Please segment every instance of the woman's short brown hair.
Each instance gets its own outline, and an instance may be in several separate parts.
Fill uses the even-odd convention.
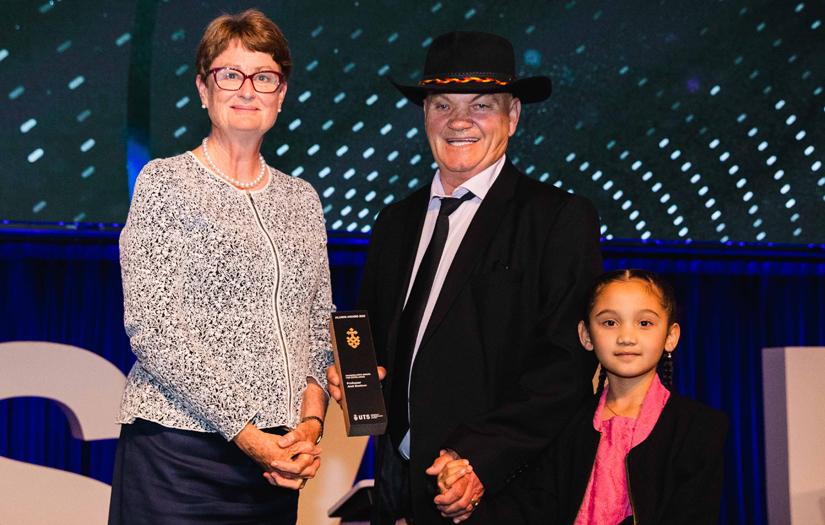
[[[235,15],[225,14],[213,20],[205,30],[197,51],[195,64],[199,75],[205,82],[211,64],[217,57],[228,48],[232,40],[238,40],[247,50],[266,53],[280,66],[285,80],[289,77],[292,67],[291,57],[287,40],[278,26],[260,11],[255,9],[250,9]]]

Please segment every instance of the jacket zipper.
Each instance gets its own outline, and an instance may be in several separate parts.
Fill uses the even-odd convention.
[[[288,414],[292,413],[293,405],[291,376],[286,342],[284,337],[280,319],[278,304],[278,296],[281,278],[280,273],[280,265],[277,250],[269,234],[264,226],[254,202],[252,194],[247,192],[248,198],[258,224],[267,240],[272,253],[275,264],[277,278],[273,292],[273,302],[275,318],[277,326],[277,332],[282,346],[284,363],[286,370],[286,376],[288,388]]]
[[[630,455],[629,451],[625,458],[626,479],[627,483],[628,496],[630,501],[634,525],[638,523],[635,503],[633,498],[630,480],[629,463]]]

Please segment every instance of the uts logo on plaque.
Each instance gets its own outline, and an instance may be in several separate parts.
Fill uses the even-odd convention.
[[[376,435],[385,433],[387,423],[385,405],[380,383],[377,376],[377,362],[367,311],[345,311],[332,313],[330,327],[336,368],[342,383],[342,406],[348,436]]]

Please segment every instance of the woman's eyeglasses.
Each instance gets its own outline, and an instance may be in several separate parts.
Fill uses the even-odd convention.
[[[207,74],[212,74],[216,84],[220,89],[232,91],[239,91],[246,80],[250,79],[253,89],[260,93],[272,93],[278,90],[283,82],[283,75],[279,72],[268,70],[260,71],[247,75],[237,69],[228,67],[210,69]]]

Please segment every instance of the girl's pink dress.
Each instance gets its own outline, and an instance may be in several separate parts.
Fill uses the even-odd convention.
[[[658,375],[655,375],[643,402],[639,416],[635,419],[621,416],[615,416],[606,420],[601,420],[609,386],[605,387],[594,415],[593,426],[601,435],[589,482],[574,525],[613,525],[618,524],[633,513],[628,490],[625,458],[631,449],[646,439],[654,427],[671,393],[660,382]]]

